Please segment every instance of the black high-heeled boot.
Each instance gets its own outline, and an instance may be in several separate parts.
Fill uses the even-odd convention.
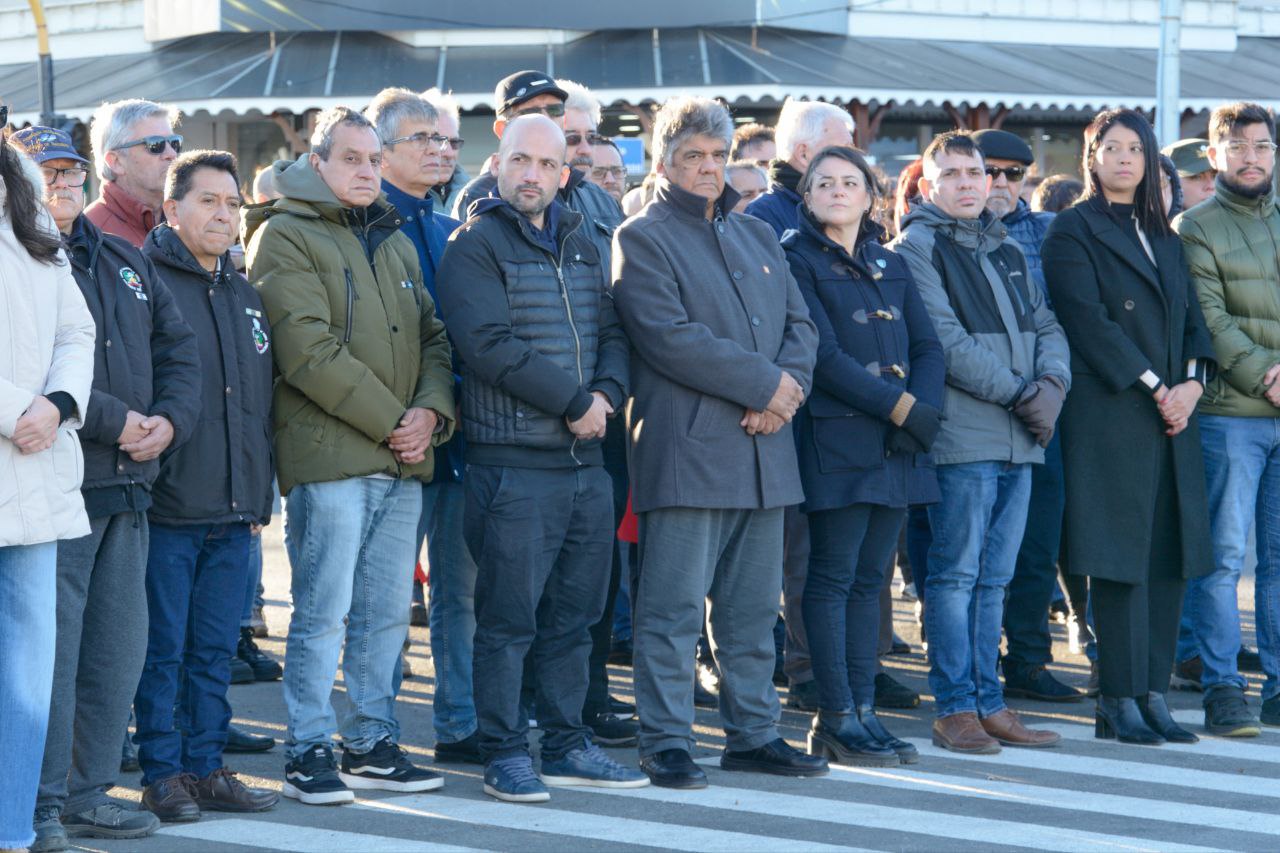
[[[833,763],[853,766],[886,767],[900,764],[898,754],[892,749],[883,745],[869,733],[852,710],[834,711],[820,710],[815,714],[808,736],[808,750],[811,755],[828,757]]]
[[[1196,743],[1200,740],[1195,734],[1179,726],[1173,719],[1168,708],[1165,695],[1160,693],[1150,692],[1144,697],[1140,697],[1136,700],[1144,721],[1154,731],[1172,743]]]
[[[902,764],[913,764],[918,762],[919,758],[918,750],[914,745],[900,739],[890,733],[876,715],[872,705],[861,705],[856,708],[857,717],[867,731],[878,743],[894,751]]]
[[[1095,720],[1095,737],[1103,739],[1115,738],[1124,743],[1144,745],[1161,745],[1166,741],[1160,734],[1148,727],[1134,698],[1130,697],[1117,698],[1100,696],[1097,701]]]

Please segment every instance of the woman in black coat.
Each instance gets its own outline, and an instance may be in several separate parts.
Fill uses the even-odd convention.
[[[1205,481],[1195,409],[1215,353],[1189,275],[1179,239],[1169,228],[1161,199],[1157,143],[1148,121],[1130,109],[1100,113],[1085,131],[1084,162],[1086,189],[1079,203],[1057,215],[1043,243],[1042,260],[1051,298],[1072,350],[1073,386],[1060,417],[1066,488],[1065,543],[1071,556],[1069,571],[1089,575],[1101,675],[1095,735],[1134,743],[1195,742],[1195,736],[1173,723],[1164,700],[1170,681],[1185,580],[1212,568]]]
[[[916,748],[888,734],[873,712],[880,594],[908,505],[937,501],[939,492],[928,451],[940,427],[945,368],[941,346],[905,262],[879,245],[883,231],[866,216],[876,201],[876,182],[864,158],[852,148],[831,147],[815,156],[800,184],[799,228],[782,239],[789,264],[820,335],[812,396],[796,418],[796,438],[812,547],[802,605],[820,704],[809,735],[809,751],[841,763],[879,766],[917,761]]]

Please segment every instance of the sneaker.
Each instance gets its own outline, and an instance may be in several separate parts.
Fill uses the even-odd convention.
[[[308,805],[334,805],[354,802],[355,798],[353,793],[340,778],[331,747],[317,744],[301,756],[288,762],[285,769],[285,781],[282,788],[282,794]]]
[[[108,801],[98,806],[75,814],[62,814],[61,821],[68,837],[86,837],[116,839],[134,839],[147,837],[155,833],[161,826],[160,820],[152,813],[124,807],[113,801]]]
[[[1260,725],[1249,709],[1242,690],[1234,685],[1219,685],[1207,693],[1204,699],[1205,719],[1205,729],[1211,733],[1228,737],[1258,737],[1261,732]]]
[[[255,681],[254,672],[251,666],[243,660],[237,656],[233,655],[230,660],[230,684],[236,684],[251,683]]]
[[[918,707],[920,700],[919,694],[894,679],[885,672],[876,673],[874,684],[874,706],[881,708],[894,708],[905,709]]]
[[[1042,665],[1019,666],[1009,665],[1003,667],[1005,678],[1005,695],[1051,702],[1075,702],[1084,698],[1082,692],[1059,681]]]
[[[249,626],[253,631],[254,638],[265,638],[269,636],[268,627],[265,620],[263,607],[255,605],[251,611],[251,616]]]
[[[630,720],[635,718],[636,712],[636,706],[618,699],[612,696],[608,696],[608,710],[617,717],[622,720]]]
[[[1259,718],[1261,724],[1276,727],[1280,727],[1280,693],[1262,702]]]
[[[1263,672],[1259,651],[1243,645],[1237,654],[1237,669],[1241,672],[1252,672],[1259,673]]]
[[[236,657],[251,668],[254,681],[269,681],[281,679],[283,673],[281,665],[260,650],[254,639],[252,627],[241,627],[241,635],[237,648]]]
[[[479,737],[478,732],[473,732],[462,740],[455,742],[449,742],[437,741],[435,749],[435,763],[462,763],[483,765],[484,761],[479,748]]]
[[[485,768],[483,789],[485,793],[502,801],[516,803],[546,802],[550,800],[550,794],[545,785],[533,771],[531,758],[526,753],[490,761]]]
[[[650,780],[644,772],[615,763],[602,749],[588,738],[584,738],[584,747],[569,751],[564,757],[554,761],[542,760],[540,778],[545,785],[556,787],[581,786],[607,788],[635,788],[649,786]]]
[[[344,748],[339,779],[349,787],[355,789],[382,790],[402,792],[417,792],[440,789],[445,781],[440,774],[417,767],[410,762],[405,751],[388,737],[381,740],[368,752],[360,753]]]
[[[815,680],[809,680],[791,686],[785,703],[786,707],[806,712],[814,712],[818,710],[819,701],[818,688]]]
[[[591,729],[593,739],[599,743],[614,747],[636,746],[638,736],[638,724],[632,720],[624,720],[611,713],[602,713],[584,719],[584,723]]]
[[[67,833],[60,820],[60,809],[56,806],[46,806],[37,808],[34,815],[33,824],[35,839],[28,849],[32,853],[57,853],[69,849],[70,844]]]
[[[1203,671],[1203,664],[1201,659],[1198,655],[1188,660],[1176,663],[1171,679],[1171,688],[1195,691],[1203,691],[1202,681]]]

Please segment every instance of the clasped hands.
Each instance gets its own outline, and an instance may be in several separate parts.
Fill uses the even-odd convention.
[[[1162,384],[1153,394],[1160,413],[1167,425],[1166,435],[1171,437],[1177,435],[1187,428],[1190,416],[1193,412],[1203,392],[1203,388],[1198,381],[1189,380],[1169,388]]]
[[[430,447],[431,438],[436,431],[439,420],[438,414],[430,409],[416,407],[406,410],[397,427],[388,437],[387,443],[399,463],[411,465],[423,462]]]
[[[763,412],[747,409],[740,424],[749,435],[770,435],[779,431],[785,424],[790,422],[805,399],[804,390],[789,372],[783,371],[775,393]]]

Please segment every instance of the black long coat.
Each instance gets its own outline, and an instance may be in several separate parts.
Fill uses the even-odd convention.
[[[1170,439],[1151,393],[1138,380],[1149,369],[1170,387],[1185,380],[1188,359],[1213,359],[1215,351],[1194,293],[1178,236],[1148,235],[1157,268],[1114,218],[1103,199],[1086,200],[1059,214],[1048,230],[1042,249],[1044,271],[1054,309],[1071,345],[1073,384],[1060,418],[1066,489],[1065,541],[1071,555],[1070,572],[1126,583],[1146,581],[1153,536],[1181,536],[1182,578],[1201,576],[1213,567],[1204,471],[1198,422],[1194,413],[1185,431]],[[1156,492],[1162,465],[1172,464],[1180,516],[1176,518],[1155,518]]]

